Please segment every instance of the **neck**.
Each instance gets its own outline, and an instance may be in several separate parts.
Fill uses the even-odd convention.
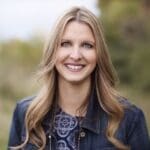
[[[85,82],[81,84],[73,84],[66,82],[63,80],[59,80],[58,84],[59,92],[58,103],[62,110],[71,115],[76,116],[84,116],[86,112],[87,104],[89,96],[91,84],[91,81]],[[84,109],[79,113],[78,109],[82,107]]]

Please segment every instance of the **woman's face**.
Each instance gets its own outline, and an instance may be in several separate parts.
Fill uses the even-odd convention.
[[[84,81],[89,81],[91,77],[91,73],[92,73],[96,66],[96,54],[95,43],[95,39],[91,30],[89,26],[86,24],[75,21],[73,21],[69,23],[66,27],[62,37],[61,42],[57,50],[56,56],[56,60],[57,60],[55,65],[56,69],[57,70],[59,75],[59,79],[64,80],[71,83],[81,83]]]

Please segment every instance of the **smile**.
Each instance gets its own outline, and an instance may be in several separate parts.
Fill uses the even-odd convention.
[[[68,64],[64,66],[68,67],[66,68],[69,69],[71,71],[77,72],[78,71],[82,70],[84,67],[84,65],[76,65]]]

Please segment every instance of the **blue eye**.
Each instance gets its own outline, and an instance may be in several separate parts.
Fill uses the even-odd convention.
[[[61,42],[61,47],[68,47],[72,44],[71,43],[67,41],[65,42]]]
[[[89,43],[83,43],[82,46],[87,49],[92,49],[93,47],[93,45]]]

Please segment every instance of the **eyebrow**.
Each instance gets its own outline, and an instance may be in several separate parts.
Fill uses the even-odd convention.
[[[81,42],[91,43],[91,44],[95,45],[95,42],[93,41],[85,40]]]
[[[67,39],[61,39],[61,41],[70,41],[71,43],[71,40]]]
[[[95,45],[95,41],[88,40],[84,40],[80,42],[83,42],[81,43],[85,42],[90,43],[94,45]],[[61,42],[64,41],[72,42],[72,40],[68,39],[61,39]]]

